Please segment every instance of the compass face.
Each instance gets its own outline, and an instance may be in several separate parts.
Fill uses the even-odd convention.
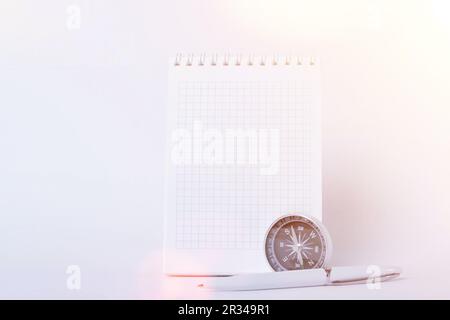
[[[276,271],[294,270],[318,268],[323,267],[327,261],[329,256],[328,250],[331,250],[331,242],[326,230],[319,222],[307,217],[298,215],[281,217],[270,228],[266,237],[265,248],[266,256],[271,267]]]

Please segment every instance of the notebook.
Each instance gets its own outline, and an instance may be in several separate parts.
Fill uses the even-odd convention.
[[[211,55],[178,55],[170,60],[167,118],[167,163],[165,201],[165,226],[164,271],[170,275],[227,275],[246,272],[262,272],[271,270],[264,253],[264,243],[267,230],[276,219],[284,215],[299,213],[322,219],[321,172],[321,124],[319,64],[317,60],[295,56]]]

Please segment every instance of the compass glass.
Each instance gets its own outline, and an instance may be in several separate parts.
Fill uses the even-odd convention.
[[[275,271],[295,270],[306,269],[319,268],[323,266],[326,258],[327,242],[323,230],[317,223],[306,217],[302,216],[287,216],[281,218],[274,223],[268,232],[265,245],[266,255],[269,263]]]

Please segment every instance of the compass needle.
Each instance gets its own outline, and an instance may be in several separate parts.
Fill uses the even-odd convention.
[[[297,258],[301,266],[303,266],[304,262],[300,252],[301,251],[297,250]]]
[[[297,240],[293,226],[291,224],[291,231],[290,236],[292,240],[293,243],[297,245],[299,244]]]
[[[307,253],[303,251],[301,253],[304,255],[305,259],[309,259],[309,257]]]
[[[305,239],[302,243],[302,245],[305,244],[310,240],[311,236],[309,236],[309,237]]]
[[[298,243],[302,243],[302,239],[301,241],[302,237],[302,233],[303,232],[299,231],[298,238]]]

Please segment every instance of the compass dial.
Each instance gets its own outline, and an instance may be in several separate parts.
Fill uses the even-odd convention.
[[[266,236],[265,247],[266,256],[271,267],[276,271],[294,270],[318,268],[326,266],[331,255],[331,239],[325,227],[317,220],[313,218],[300,215],[288,215],[280,218],[272,224]]]

